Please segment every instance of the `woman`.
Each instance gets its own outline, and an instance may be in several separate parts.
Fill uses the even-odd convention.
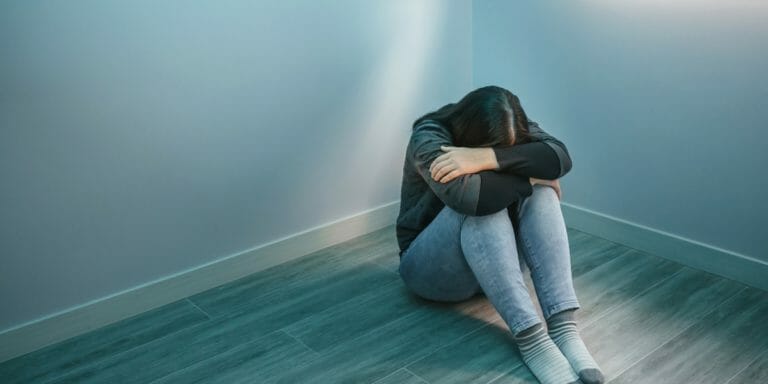
[[[401,194],[401,205],[396,227],[400,253],[399,273],[409,289],[425,299],[446,302],[462,301],[483,292],[510,328],[524,361],[540,382],[548,384],[604,382],[603,374],[580,338],[574,314],[580,306],[573,288],[567,233],[559,204],[561,193],[558,179],[570,171],[572,164],[566,146],[528,119],[517,96],[502,87],[488,86],[471,91],[457,103],[452,103],[416,119],[406,153]],[[547,326],[546,330],[535,309],[523,278],[524,270],[529,269]]]

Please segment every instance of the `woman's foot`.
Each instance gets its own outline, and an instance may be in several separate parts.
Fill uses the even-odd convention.
[[[548,334],[565,356],[582,381],[586,384],[601,384],[605,382],[604,375],[595,361],[587,349],[579,334],[575,319],[575,309],[569,309],[552,315],[547,321]]]
[[[543,384],[566,384],[581,383],[578,376],[569,363],[567,359],[561,352],[550,337],[549,337],[541,322],[518,333],[514,337],[524,361],[537,379]]]

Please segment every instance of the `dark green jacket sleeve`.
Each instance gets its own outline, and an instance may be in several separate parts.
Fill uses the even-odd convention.
[[[497,146],[493,148],[499,167],[497,171],[517,174],[530,177],[552,180],[562,177],[570,171],[572,167],[571,157],[564,143],[540,128],[539,124],[529,119],[528,126],[531,137],[531,142],[509,146]]]

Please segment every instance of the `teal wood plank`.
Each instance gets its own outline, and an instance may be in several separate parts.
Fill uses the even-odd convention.
[[[502,320],[497,323],[491,324],[463,337],[455,342],[433,353],[406,366],[410,371],[432,383],[486,383],[509,372],[512,368],[522,363],[518,352],[511,334]]]
[[[344,303],[335,306],[287,326],[283,330],[297,338],[314,350],[322,352],[344,342],[358,337],[390,322],[409,314],[419,307],[424,305],[422,300],[415,296],[404,292],[404,284],[398,280],[381,287],[372,287],[370,291]]]
[[[636,295],[679,272],[684,266],[665,259],[625,247],[613,248],[618,256],[574,278],[574,285],[581,307],[576,313],[580,327],[585,327],[613,308],[631,300]]]
[[[181,300],[120,321],[79,336],[55,344],[10,360],[0,364],[0,376],[2,383],[41,383],[97,363],[112,356],[207,321],[208,317],[192,305],[186,300]]]
[[[278,290],[282,290],[295,285],[304,287],[310,280],[320,285],[324,284],[327,279],[337,275],[343,274],[351,268],[392,249],[392,245],[387,241],[389,237],[386,231],[379,230],[374,232],[348,241],[275,266],[234,281],[197,294],[190,297],[193,302],[214,318],[233,313],[250,310],[250,303],[254,300]]]
[[[768,348],[766,348],[761,355],[757,356],[748,366],[729,380],[726,384],[745,384],[764,383],[768,383]]]
[[[489,382],[486,384],[502,384],[500,383],[509,384],[540,384],[540,383],[529,369],[524,365],[516,365],[513,370],[505,374],[500,376],[496,379]]]
[[[333,261],[325,265],[317,265],[310,269],[306,269],[296,277],[287,278],[281,282],[276,282],[280,289],[264,289],[264,292],[257,291],[253,285],[248,290],[237,290],[215,293],[221,298],[221,302],[211,301],[212,296],[205,299],[203,304],[199,303],[197,295],[188,298],[207,312],[214,311],[215,318],[234,315],[247,312],[257,311],[262,307],[271,303],[283,303],[308,292],[317,291],[329,286],[341,284],[349,278],[358,278],[354,276],[350,276],[350,272],[361,268],[374,270],[381,274],[380,279],[391,281],[400,280],[400,276],[373,262],[365,262],[345,264],[339,262],[335,267],[328,267]],[[262,271],[257,275],[268,275],[273,271]],[[359,292],[365,292],[365,287],[361,287]],[[379,285],[370,285],[373,289]],[[285,275],[280,273],[276,275]]]
[[[260,383],[294,366],[304,364],[317,357],[317,353],[308,348],[287,334],[281,331],[276,331],[254,341],[240,345],[234,348],[152,382],[152,384],[217,384]]]
[[[376,263],[380,265],[384,268],[394,273],[398,273],[400,261],[399,252],[395,250],[392,250],[379,255],[373,257],[371,260]]]
[[[681,266],[662,259],[643,254],[629,248],[605,244],[602,252],[580,252],[573,256],[572,267],[581,269],[582,273],[574,277],[574,285],[582,307],[576,313],[581,327],[621,304],[660,281],[673,275]],[[496,316],[491,327],[484,328],[406,367],[427,381],[443,383],[484,383],[509,373],[523,364],[508,328],[501,318]],[[536,380],[529,373],[526,367],[515,372],[516,380]],[[574,243],[574,249],[583,249],[584,244],[588,239],[575,236],[569,239]],[[445,366],[454,367],[452,370],[434,369]],[[534,304],[539,305],[534,295]]]
[[[509,384],[540,384],[540,383],[529,369],[522,363],[514,366],[516,367],[510,372],[500,376],[496,379],[489,382],[486,384],[502,384],[500,383]]]
[[[373,384],[429,384],[428,382],[418,377],[412,373],[405,369],[399,369],[392,374],[374,382]]]
[[[595,236],[571,229],[567,229],[570,250],[572,263],[572,275],[574,278],[592,270],[596,267],[604,264],[613,259],[627,249],[623,246]]]
[[[381,246],[376,253],[369,252],[366,260],[373,262],[394,273],[398,273],[400,259],[399,254],[399,248],[396,236],[396,230],[394,224],[381,229],[379,240],[382,242]]]
[[[379,286],[400,278],[374,263],[363,263],[347,270],[321,285],[311,282],[302,287],[296,282],[289,291],[275,290],[264,296],[253,299],[246,297],[242,299],[251,301],[250,310],[213,319],[151,343],[146,344],[61,378],[61,382],[96,383],[110,382],[131,383],[145,383],[185,368],[241,345],[255,340],[294,322],[355,297],[374,286]]]
[[[615,378],[624,368],[631,365],[691,325],[718,305],[745,287],[741,284],[707,273],[684,267],[678,273],[636,296],[581,329],[580,333],[595,359],[603,370],[608,380]]]
[[[683,383],[720,384],[727,381],[752,362],[755,356],[768,348],[768,329],[764,322],[768,317],[768,292],[751,287],[746,287],[710,312],[690,327],[670,340],[616,377],[611,383],[621,384],[666,383]]]
[[[406,362],[415,360],[487,324],[484,319],[489,316],[492,309],[480,295],[458,304],[425,303],[407,315],[352,340],[338,345],[322,354],[320,358],[305,366],[297,367],[274,382],[281,383],[368,383],[378,380],[403,367]],[[403,287],[403,295],[407,293]]]

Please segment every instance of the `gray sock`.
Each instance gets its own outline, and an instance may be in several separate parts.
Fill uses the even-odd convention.
[[[587,349],[578,331],[575,318],[575,309],[569,309],[552,315],[547,321],[548,333],[556,345],[558,346],[580,378],[586,384],[601,384],[605,382],[604,375],[595,361]]]
[[[542,322],[537,324],[513,336],[518,346],[520,352],[525,363],[537,379],[543,384],[567,384],[581,383],[578,376],[569,363],[567,359],[561,352],[549,336],[544,328]]]

